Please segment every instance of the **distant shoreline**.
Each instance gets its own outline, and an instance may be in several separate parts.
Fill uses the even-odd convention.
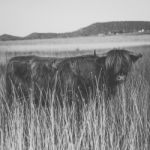
[[[150,45],[150,35],[146,35],[124,35],[104,36],[98,36],[84,37],[72,38],[68,38],[62,39],[64,38],[56,39],[52,39],[38,40],[34,40],[16,41],[10,41],[0,42],[0,51],[44,51],[60,51],[83,50],[98,49],[105,48],[114,48],[129,47],[146,45]]]

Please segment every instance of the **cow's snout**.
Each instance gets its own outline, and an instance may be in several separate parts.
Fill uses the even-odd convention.
[[[116,78],[117,81],[120,82],[124,82],[126,78],[126,76],[124,75],[118,75]]]

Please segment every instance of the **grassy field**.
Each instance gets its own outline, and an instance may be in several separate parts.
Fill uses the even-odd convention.
[[[104,97],[98,89],[96,95],[90,98],[90,105],[85,105],[82,111],[82,123],[79,125],[76,119],[76,108],[73,104],[71,108],[63,107],[65,108],[55,107],[55,97],[54,99],[55,91],[50,93],[48,99],[50,103],[49,108],[42,108],[44,107],[34,108],[31,98],[28,103],[26,99],[23,105],[19,103],[19,100],[14,98],[13,109],[10,111],[7,104],[8,101],[5,94],[5,70],[6,64],[9,58],[15,55],[26,54],[33,54],[55,56],[61,57],[68,56],[80,55],[89,53],[93,53],[93,49],[83,50],[82,52],[82,47],[78,47],[71,51],[69,52],[60,50],[59,52],[53,51],[40,51],[40,47],[37,51],[25,51],[27,42],[31,43],[33,42],[33,46],[37,44],[41,45],[40,41],[26,41],[26,45],[23,41],[8,42],[0,44],[0,50],[3,52],[2,46],[7,45],[8,50],[13,44],[14,48],[18,44],[22,43],[22,52],[14,51],[8,51],[2,55],[4,57],[0,69],[1,76],[0,79],[1,84],[0,85],[0,149],[5,150],[23,150],[27,149],[32,150],[150,150],[150,106],[149,98],[150,92],[149,88],[150,82],[150,46],[141,42],[149,43],[150,36],[146,35],[142,37],[130,36],[127,40],[127,36],[121,37],[102,37],[95,38],[92,40],[102,41],[105,45],[112,39],[115,44],[120,41],[128,41],[127,43],[133,38],[134,41],[140,44],[138,45],[128,45],[128,44],[122,46],[129,50],[142,53],[143,57],[135,64],[124,86],[122,86],[115,97],[108,101]],[[104,48],[99,46],[96,53],[100,54],[110,49],[109,45]],[[92,43],[96,44],[90,39],[87,45]],[[109,38],[107,40],[105,43],[105,38]],[[142,40],[137,41],[140,37]],[[64,101],[68,98],[65,96]],[[75,39],[67,39],[71,41]],[[56,41],[56,45],[60,45]],[[87,40],[81,38],[80,40]],[[49,42],[54,40],[47,40]],[[114,48],[113,44],[111,48]],[[30,102],[30,107],[28,106]]]

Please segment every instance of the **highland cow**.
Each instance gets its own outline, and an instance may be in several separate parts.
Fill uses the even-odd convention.
[[[31,77],[30,60],[37,56],[17,56],[19,57],[14,57],[8,62],[6,72],[6,95],[9,103],[11,106],[12,100],[12,98],[13,100],[15,95],[16,99],[18,97],[22,97],[23,99],[23,95],[25,98],[28,94],[28,89],[30,88],[31,82]]]
[[[10,60],[7,65],[6,78],[6,93],[9,104],[10,106],[13,101],[14,97],[18,99],[21,101],[26,100],[32,97],[34,101],[34,102],[37,106],[39,104],[39,100],[43,100],[40,102],[43,103],[46,98],[46,96],[50,81],[52,82],[52,77],[54,77],[54,72],[56,69],[54,65],[54,63],[57,64],[56,61],[60,62],[59,61],[62,59],[45,57],[31,56],[17,56],[19,57],[14,57],[11,59]]]
[[[77,96],[75,99],[77,98],[82,99],[86,102],[88,102],[88,99],[91,94],[95,93],[97,89],[101,90],[105,89],[107,96],[107,97],[111,97],[115,95],[116,94],[117,86],[126,81],[127,76],[131,69],[133,63],[134,63],[143,55],[139,54],[135,54],[126,50],[116,49],[114,49],[101,56],[97,56],[96,54],[92,55],[85,56],[81,56],[70,58],[68,58],[61,62],[57,67],[58,72],[57,73],[58,82],[57,83],[57,92],[61,97],[66,94],[69,98],[71,104],[73,96]]]

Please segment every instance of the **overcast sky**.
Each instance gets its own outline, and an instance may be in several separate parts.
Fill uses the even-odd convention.
[[[0,35],[5,33],[14,35],[23,36],[27,35],[33,32],[64,32],[76,30],[96,22],[116,21],[139,20],[150,21],[150,0],[0,0]]]

